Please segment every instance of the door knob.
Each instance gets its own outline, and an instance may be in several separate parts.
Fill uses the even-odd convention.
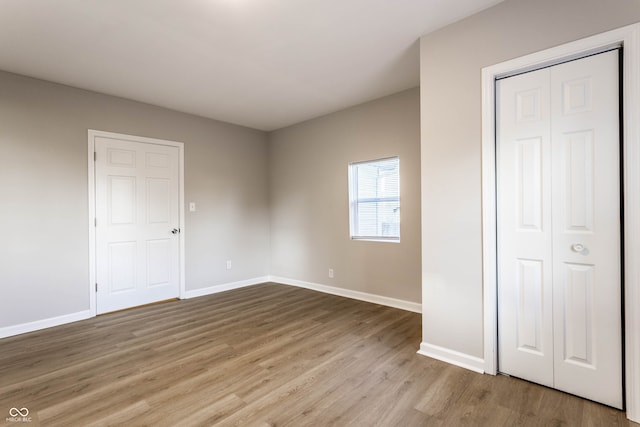
[[[180,231],[180,229],[178,228],[173,228],[171,231],[172,234],[178,234]]]
[[[582,252],[585,250],[585,246],[584,245],[579,243],[576,243],[572,245],[571,248],[574,252]]]

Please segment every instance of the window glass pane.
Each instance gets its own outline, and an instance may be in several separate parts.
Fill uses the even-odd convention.
[[[399,240],[400,232],[399,168],[399,158],[394,158],[350,164],[350,184],[351,234],[352,238],[362,238]]]

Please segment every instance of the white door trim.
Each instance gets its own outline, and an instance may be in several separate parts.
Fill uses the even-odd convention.
[[[185,277],[185,222],[184,199],[184,143],[145,137],[136,136],[88,129],[88,196],[89,204],[88,208],[89,218],[89,284],[90,310],[91,316],[96,316],[97,311],[95,286],[96,280],[96,259],[95,196],[95,164],[94,157],[96,137],[102,137],[120,139],[136,142],[177,147],[179,151],[179,226],[181,231],[179,235],[179,298],[184,299],[186,294]]]
[[[496,213],[495,96],[495,82],[497,78],[558,63],[619,46],[623,46],[623,88],[622,101],[623,105],[622,150],[623,159],[624,219],[624,250],[625,270],[624,275],[626,404],[627,418],[640,423],[640,265],[637,261],[640,256],[640,23],[638,23],[491,66],[482,69],[482,227],[484,323],[484,357],[485,373],[497,374],[497,264]]]

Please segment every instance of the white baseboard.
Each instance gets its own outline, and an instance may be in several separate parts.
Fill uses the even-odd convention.
[[[87,319],[93,317],[90,309],[83,311],[46,319],[10,326],[0,328],[0,338],[4,338],[17,335],[35,331],[65,324]]]
[[[308,289],[330,294],[349,298],[401,309],[412,312],[421,313],[421,304],[403,300],[358,291],[341,288],[298,280],[275,276],[269,276],[269,281],[289,285]]]
[[[421,304],[393,298],[335,287],[274,276],[265,276],[192,290],[187,290],[181,298],[188,299],[217,293],[240,288],[268,282],[275,282],[345,297],[392,307],[418,313],[421,313]],[[0,338],[4,338],[90,318],[95,316],[89,310],[12,326],[0,328]]]
[[[420,350],[416,353],[429,357],[451,364],[479,373],[484,373],[484,360],[480,358],[438,346],[423,342],[420,346]]]
[[[196,289],[192,290],[187,290],[182,298],[183,299],[188,299],[208,295],[226,291],[240,288],[259,284],[264,283],[269,281],[269,276],[265,276],[261,277],[255,278],[229,283],[212,286],[205,288]]]

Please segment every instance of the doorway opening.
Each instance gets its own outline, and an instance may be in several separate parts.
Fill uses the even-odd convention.
[[[178,297],[183,297],[185,293],[184,222],[184,143],[92,130],[88,130],[89,208],[89,264],[90,279],[89,283],[90,309],[92,315],[113,311]]]
[[[633,262],[640,257],[640,120],[640,77],[640,23],[618,29],[488,67],[482,70],[482,198],[484,345],[484,372],[495,375],[498,369],[497,262],[496,198],[495,113],[495,81],[502,77],[557,64],[614,48],[621,48],[625,51],[622,66],[623,85],[622,102],[623,107],[622,148],[624,162],[622,170],[622,186],[624,194],[624,312],[625,354],[624,364],[625,386],[625,398],[627,417],[634,421],[640,421],[640,264]]]
[[[621,246],[620,136],[618,50],[614,50],[502,79],[496,83],[497,236],[498,284],[498,360],[500,372],[528,380],[622,409],[622,281]]]

